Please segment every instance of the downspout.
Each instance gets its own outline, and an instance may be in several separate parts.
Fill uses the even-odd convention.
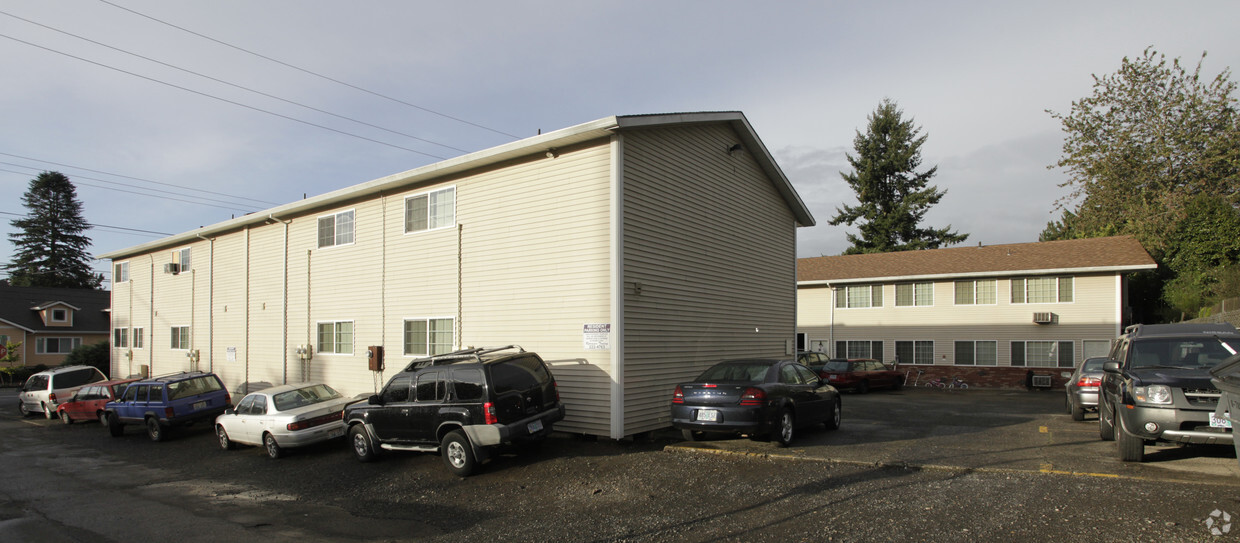
[[[611,243],[609,261],[611,290],[610,311],[611,330],[609,343],[612,380],[610,384],[610,438],[617,440],[624,438],[625,422],[624,339],[624,230],[623,199],[624,195],[623,178],[623,135],[616,134],[611,137],[610,148],[611,167],[610,172],[610,199],[609,226]]]
[[[834,334],[835,314],[835,310],[837,303],[838,290],[835,286],[827,285],[831,290],[830,313],[829,342],[826,351],[829,357],[834,356],[835,346]]]
[[[463,272],[463,225],[458,222],[457,229],[457,302],[455,346],[459,347],[463,345]]]
[[[288,272],[289,226],[291,220],[282,220],[269,214],[268,219],[282,223],[284,227],[284,243],[282,263],[282,330],[281,343],[283,366],[282,384],[288,384],[289,345],[288,340],[288,319],[289,315],[288,302]]]
[[[150,273],[148,314],[148,318],[152,331],[152,339],[154,335],[153,329],[154,323],[155,306],[154,287],[155,271],[154,254],[147,254],[150,261]],[[154,345],[152,342],[152,348],[148,349],[148,353],[147,376],[144,377],[155,375],[153,361]]]
[[[208,297],[208,360],[209,372],[214,372],[213,362],[214,332],[213,315],[214,317],[214,304],[213,300],[214,294],[214,244],[215,238],[208,238],[199,234],[196,236],[209,242],[209,256]]]
[[[250,274],[251,270],[250,255],[251,250],[250,227],[248,224],[244,229],[245,257],[244,292],[244,323],[245,329],[243,345],[244,353],[244,366],[243,381],[241,393],[246,395],[249,391],[249,369],[250,352],[249,348],[250,344],[250,315],[251,311],[250,302]]]
[[[306,344],[308,349],[315,349],[317,346],[313,339],[314,330],[312,325],[311,300],[311,280],[312,276],[311,267],[313,251],[308,249],[306,253]],[[313,353],[302,362],[302,369],[305,381],[311,381],[311,361],[313,358]]]

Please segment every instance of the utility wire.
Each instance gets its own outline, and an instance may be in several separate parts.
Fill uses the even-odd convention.
[[[74,175],[72,179],[85,179],[150,191],[179,196],[186,196],[179,193],[159,189],[151,188],[115,181],[95,178],[86,176]],[[246,206],[233,202],[228,201],[202,197],[197,197],[200,199],[213,202],[236,206],[232,209],[248,209],[253,210],[250,206]],[[39,169],[24,165],[1,161],[0,165],[6,165],[35,170]],[[9,170],[0,169],[2,171],[12,173],[22,173]]]
[[[216,100],[306,125],[386,146],[445,161],[445,157],[440,156],[397,145],[307,121],[213,95],[139,74],[36,44],[0,33],[1,37],[40,49],[72,58],[98,66],[171,87]]]
[[[261,54],[182,27],[125,7],[106,0],[98,0],[101,2],[136,15],[222,45],[281,65],[307,74],[339,84],[365,93],[414,108],[418,110],[512,138],[516,140],[518,136],[449,115],[373,91],[273,58]]]
[[[49,164],[117,177],[150,183],[154,184],[221,196],[242,200],[246,200],[262,204],[274,205],[280,205],[279,203],[217,192],[185,186],[135,177],[98,170],[46,160],[8,153],[0,152],[0,155]]]
[[[204,202],[150,194],[132,191],[105,186],[91,184],[87,183],[75,182],[75,186],[80,186],[105,189],[119,192],[144,196],[207,206],[236,211],[242,211],[251,212],[256,210],[234,205],[230,206],[218,205]],[[28,173],[4,169],[0,169],[0,172],[12,173],[22,175],[29,175]],[[156,190],[154,189],[143,189],[146,190]]]
[[[87,223],[88,226],[93,227],[109,228],[148,234],[152,234],[166,236],[171,236],[172,234],[161,232],[131,228],[99,224]],[[0,214],[21,217],[27,217],[30,215],[11,212],[0,211]]]
[[[24,18],[1,10],[1,14],[65,35],[125,54],[216,82],[320,113],[380,130],[401,136],[467,154],[469,151],[380,126],[287,99],[197,72],[119,48]]]

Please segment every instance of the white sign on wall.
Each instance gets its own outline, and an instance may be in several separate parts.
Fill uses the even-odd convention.
[[[598,323],[594,324],[583,324],[583,348],[588,351],[603,350],[610,350],[610,335],[611,327],[610,323]]]
[[[237,359],[237,347],[226,347],[226,360],[229,362],[235,362]]]

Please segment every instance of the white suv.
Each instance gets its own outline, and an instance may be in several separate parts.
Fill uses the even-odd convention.
[[[76,389],[88,384],[106,380],[105,376],[97,369],[92,366],[73,366],[61,367],[36,373],[27,379],[19,395],[19,412],[25,417],[41,411],[49,419],[57,416],[57,403],[70,400]]]

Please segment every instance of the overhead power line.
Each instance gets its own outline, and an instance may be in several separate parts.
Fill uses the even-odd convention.
[[[186,195],[174,192],[119,182],[85,176],[73,175],[74,180],[85,179],[150,191],[179,196],[186,196]],[[198,198],[204,200],[232,206],[227,209],[256,211],[252,206],[244,206],[233,202],[203,197]],[[36,170],[39,168],[33,168],[29,166],[1,161],[0,164]],[[0,169],[2,171],[12,173],[23,173],[10,170]],[[148,196],[159,197],[153,194]]]
[[[515,139],[521,139],[518,136],[430,109],[396,98],[389,96],[303,68],[223,41],[154,17],[114,3],[107,0],[98,0],[103,3],[147,19],[182,31],[216,43],[313,76],[400,104],[428,113]]]
[[[444,157],[405,147],[311,122],[210,94],[185,87],[91,60],[30,42],[4,34],[0,34],[4,38],[33,47],[129,75],[219,101],[295,122],[363,140],[445,161]]]
[[[77,186],[96,188],[143,196],[168,200],[201,205],[236,211],[242,211],[251,212],[256,210],[236,205],[220,205],[187,199],[156,195],[104,186],[76,181],[73,183]],[[21,172],[5,169],[0,169],[0,172],[12,173],[25,176],[30,174],[25,172]],[[155,189],[143,189],[146,190],[157,190]]]
[[[87,223],[88,226],[114,229],[134,232],[148,234],[152,234],[164,236],[169,236],[174,235],[169,233],[161,232],[139,229],[123,227],[90,223]],[[28,215],[17,213],[0,211],[0,214],[21,217],[28,217]]]
[[[201,73],[116,47],[6,12],[0,10],[0,14],[65,35],[122,53],[186,73],[239,89],[320,113],[394,134],[463,153],[468,153],[466,150],[377,125],[328,111],[234,83]]]

